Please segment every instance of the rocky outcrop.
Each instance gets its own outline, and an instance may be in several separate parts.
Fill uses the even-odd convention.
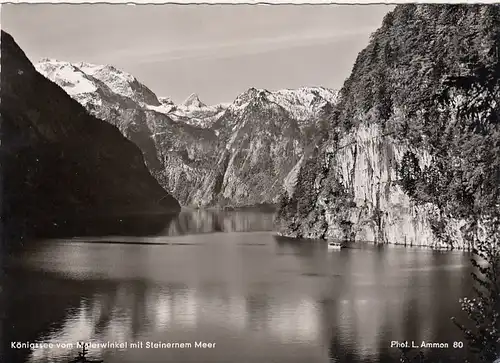
[[[480,77],[471,76],[481,65],[488,64],[491,50],[497,48],[499,27],[498,6],[467,6],[401,5],[387,15],[381,28],[373,35],[369,45],[358,56],[351,75],[346,81],[332,115],[328,129],[329,137],[312,153],[300,161],[288,177],[277,218],[280,235],[293,237],[372,241],[407,245],[468,247],[464,234],[465,221],[470,215],[455,213],[454,207],[464,203],[464,196],[476,187],[459,171],[454,171],[450,165],[460,165],[460,155],[475,144],[479,145],[497,132],[494,126],[476,133],[470,126],[461,126],[460,115],[454,105],[474,100],[465,94],[448,104],[441,103],[442,95],[449,90],[447,81],[453,76],[466,76],[472,87],[480,88]],[[481,178],[489,182],[499,170],[494,164],[493,157],[480,161],[488,163],[478,168]],[[493,185],[490,196],[498,196],[498,185]],[[484,37],[481,42],[474,34],[478,30]],[[410,168],[407,161],[409,155],[414,165]],[[476,194],[485,189],[478,187]],[[490,179],[485,173],[492,173]],[[474,165],[466,161],[464,165]],[[440,194],[449,196],[443,199]]]
[[[88,217],[142,214],[177,214],[180,209],[179,203],[156,182],[149,172],[138,147],[122,136],[116,127],[91,115],[56,84],[48,80],[37,72],[24,53],[9,34],[1,32],[1,103],[0,108],[2,120],[1,136],[2,186],[2,217],[5,235],[9,232],[14,235],[24,232],[43,234],[51,227]]]

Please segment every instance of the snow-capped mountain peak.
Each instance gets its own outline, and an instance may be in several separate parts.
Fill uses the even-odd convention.
[[[137,102],[156,106],[161,105],[155,94],[148,88],[133,76],[111,65],[98,65],[82,62],[76,64],[81,70],[87,74],[92,76],[101,81],[117,94],[130,98]]]
[[[126,97],[138,103],[159,106],[160,104],[155,94],[148,88],[131,75],[110,65],[100,65],[84,62],[70,63],[46,58],[39,61],[35,66],[37,70],[48,78],[62,86],[70,95],[94,92],[96,88],[95,82],[105,84],[112,92],[121,96]],[[81,80],[76,79],[77,74],[79,78],[85,78],[95,84],[93,88]],[[73,83],[73,88],[66,83]]]
[[[74,65],[68,62],[53,60],[45,58],[35,65],[36,70],[62,87],[71,96],[95,92],[97,88],[93,79],[77,67]]]
[[[192,93],[182,104],[182,106],[190,108],[200,108],[207,107],[207,105],[200,101],[199,97],[196,93]]]
[[[177,104],[169,97],[158,97],[150,90],[133,76],[113,66],[107,65],[100,65],[84,62],[72,63],[48,59],[43,59],[36,66],[37,70],[45,76],[60,85],[69,94],[82,104],[103,109],[103,103],[111,105],[120,103],[122,107],[147,109],[165,114],[176,121],[185,123],[204,128],[211,128],[220,118],[237,120],[252,109],[263,110],[282,109],[298,122],[305,125],[321,117],[328,108],[336,102],[338,92],[322,87],[303,87],[296,89],[285,89],[272,91],[253,87],[242,93],[230,104],[205,105],[196,93],[191,94],[183,103]]]
[[[232,104],[227,109],[236,114],[240,113],[249,105],[259,101],[260,104],[273,103],[278,105],[289,112],[291,116],[295,118],[300,122],[307,122],[318,117],[326,106],[335,104],[337,101],[337,91],[322,87],[303,87],[295,89],[286,89],[271,91],[264,89],[258,89],[253,87],[238,96]]]

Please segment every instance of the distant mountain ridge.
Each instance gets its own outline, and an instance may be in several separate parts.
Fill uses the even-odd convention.
[[[162,185],[174,195],[183,205],[204,207],[211,206],[225,206],[238,207],[277,203],[285,178],[313,140],[319,126],[318,122],[326,118],[336,101],[338,95],[335,91],[321,87],[310,87],[273,91],[251,88],[238,96],[232,103],[208,105],[202,102],[197,94],[193,93],[182,104],[175,104],[169,97],[158,97],[134,77],[111,66],[95,65],[83,62],[73,64],[45,59],[36,65],[38,71],[65,89],[69,95],[86,107],[90,112],[115,125],[142,149],[149,168]]]

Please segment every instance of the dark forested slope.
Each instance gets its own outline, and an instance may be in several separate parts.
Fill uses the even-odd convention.
[[[76,101],[71,98],[58,86],[39,74],[10,35],[2,31],[1,36],[1,136],[2,188],[1,199],[4,235],[17,234],[28,231],[44,234],[59,223],[90,216],[125,215],[147,213],[165,214],[179,212],[179,203],[159,185],[146,168],[141,151],[134,144],[123,137],[117,128],[92,116]]]

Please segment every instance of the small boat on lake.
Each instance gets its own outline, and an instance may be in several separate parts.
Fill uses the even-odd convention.
[[[328,249],[335,250],[339,250],[343,247],[342,243],[333,241],[328,241]]]

